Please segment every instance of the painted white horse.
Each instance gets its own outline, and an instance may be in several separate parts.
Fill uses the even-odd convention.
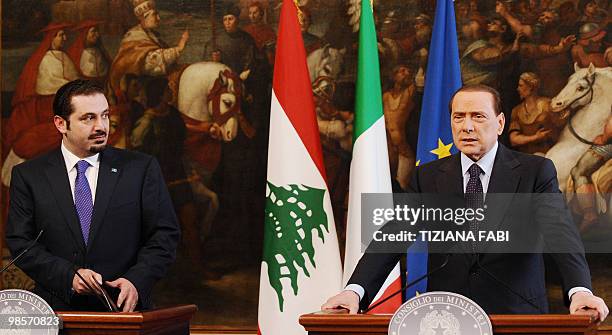
[[[207,155],[205,148],[215,147],[217,154],[221,149],[221,141],[230,142],[237,136],[238,129],[242,86],[242,82],[226,65],[215,62],[198,62],[188,66],[181,75],[178,88],[178,110],[183,114],[188,132],[188,137],[192,136],[199,140],[195,143],[191,143],[191,155],[186,155],[186,167],[192,189],[197,198],[208,202],[208,209],[202,220],[202,228],[200,232],[203,238],[207,237],[219,207],[219,200],[217,194],[207,187],[203,181],[209,179],[219,162],[220,155]],[[207,133],[214,127],[218,130],[214,138]],[[192,153],[195,146],[197,153]]]
[[[335,91],[335,81],[338,77],[342,69],[343,59],[345,53],[345,49],[336,49],[326,45],[310,53],[307,58],[307,63],[314,94],[323,99],[316,99],[317,104],[317,120],[320,133],[327,138],[337,141],[343,149],[350,151],[352,146],[352,123],[341,119],[329,119],[323,116],[321,111],[332,107],[331,100]],[[318,103],[323,101],[323,105]]]
[[[227,142],[231,141],[236,137],[238,128],[237,112],[239,112],[241,84],[237,82],[237,77],[233,76],[231,70],[226,65],[215,62],[199,62],[189,65],[183,72],[179,81],[178,104],[179,111],[191,119],[203,122],[212,122],[221,128],[221,139]]]
[[[324,47],[312,51],[307,57],[307,64],[310,76],[311,84],[314,83],[317,78],[323,76],[337,79],[342,69],[343,59],[345,53],[345,49],[339,49],[333,48],[326,44]]]
[[[576,164],[581,155],[589,148],[594,138],[602,132],[604,123],[610,115],[612,103],[612,67],[596,68],[592,64],[587,68],[579,68],[575,63],[575,72],[569,79],[567,84],[551,102],[551,106],[554,112],[558,112],[569,109],[571,114],[567,124],[561,134],[557,143],[547,152],[546,157],[552,160],[557,170],[560,189],[565,192],[567,180],[571,170]]]

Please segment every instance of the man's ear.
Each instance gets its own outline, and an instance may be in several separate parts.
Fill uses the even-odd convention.
[[[59,116],[55,115],[53,120],[54,124],[59,132],[62,134],[66,134],[68,129],[68,122],[63,118]]]
[[[505,115],[502,111],[497,117],[499,121],[499,127],[497,132],[498,134],[498,136],[502,134],[504,129],[505,123]]]

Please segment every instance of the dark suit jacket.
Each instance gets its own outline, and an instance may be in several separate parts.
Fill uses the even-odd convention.
[[[542,253],[483,253],[476,255],[468,253],[456,253],[451,255],[447,265],[428,279],[428,291],[450,291],[464,295],[474,300],[489,313],[500,314],[528,314],[548,312],[544,273],[544,262]],[[574,287],[591,288],[590,273],[576,228],[568,215],[555,216],[555,220],[549,220],[544,213],[563,213],[567,209],[561,197],[555,197],[556,201],[537,202],[529,203],[530,195],[516,196],[511,201],[493,203],[496,215],[488,217],[486,224],[501,229],[508,224],[523,226],[511,231],[524,234],[512,238],[526,239],[535,244],[555,239],[573,247],[569,250],[577,251],[551,254],[561,273],[565,300],[568,304],[567,292]],[[545,158],[512,151],[499,144],[487,192],[487,205],[491,194],[499,193],[526,193],[530,194],[559,193],[556,171],[552,162]],[[463,198],[463,180],[459,153],[418,167],[414,172],[409,192],[451,194]],[[365,295],[360,304],[362,309],[366,309],[382,285],[388,274],[403,255],[396,253],[370,253],[366,250],[348,283],[361,285],[365,290]],[[429,253],[429,268],[433,269],[444,263],[445,255]],[[537,309],[509,290],[506,285],[536,305]],[[517,202],[522,210],[513,209]],[[526,206],[531,206],[531,210],[525,210]],[[369,249],[375,248],[371,243]]]
[[[51,152],[18,165],[13,169],[10,190],[10,201],[6,239],[13,257],[30,245],[40,230],[45,229],[38,243],[17,262],[18,266],[36,282],[35,292],[48,302],[55,310],[102,310],[103,306],[95,297],[76,295],[71,291],[74,274],[73,267],[88,268],[101,274],[105,281],[111,281],[121,277],[128,279],[137,289],[139,296],[138,310],[152,307],[150,296],[154,283],[162,277],[175,259],[180,232],[171,201],[157,162],[153,157],[139,153],[107,147],[101,154],[92,222],[87,247],[84,241],[69,184],[65,163],[60,148]]]

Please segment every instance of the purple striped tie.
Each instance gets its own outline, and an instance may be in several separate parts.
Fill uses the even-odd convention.
[[[92,217],[93,211],[93,203],[91,190],[87,178],[85,174],[90,165],[87,161],[81,160],[76,164],[77,168],[77,176],[75,182],[75,188],[74,192],[75,200],[75,206],[78,214],[82,232],[85,244],[87,245]]]

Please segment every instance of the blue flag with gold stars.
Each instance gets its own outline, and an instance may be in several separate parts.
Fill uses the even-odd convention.
[[[453,144],[450,123],[450,115],[448,105],[453,93],[462,87],[454,8],[453,0],[443,0],[437,2],[426,73],[424,93],[420,118],[418,140],[416,154],[417,166],[438,159],[448,156],[457,151]],[[407,252],[407,283],[427,273],[427,244],[423,242],[416,242]],[[407,289],[406,294],[407,299],[413,297],[418,292],[425,292],[427,288],[427,283],[426,279]]]

